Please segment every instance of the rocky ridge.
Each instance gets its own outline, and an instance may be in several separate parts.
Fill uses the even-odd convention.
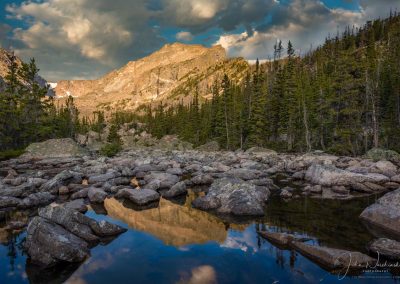
[[[96,80],[59,81],[55,89],[57,97],[62,100],[68,96],[73,96],[76,104],[81,114],[88,115],[99,109],[106,111],[115,110],[134,110],[143,105],[153,104],[161,101],[167,104],[174,104],[182,101],[186,103],[190,102],[191,96],[197,88],[202,99],[207,99],[211,97],[211,87],[215,80],[221,80],[225,72],[235,81],[242,81],[249,67],[248,63],[242,59],[228,59],[224,50],[220,45],[209,48],[199,45],[188,45],[177,43],[164,45],[159,51],[139,60],[130,62],[119,70],[115,70]]]

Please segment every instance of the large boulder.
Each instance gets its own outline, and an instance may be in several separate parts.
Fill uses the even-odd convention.
[[[384,149],[378,148],[373,148],[366,153],[366,157],[375,161],[386,160],[390,161],[398,165],[400,165],[400,154],[395,151],[391,150]]]
[[[89,256],[89,251],[88,244],[82,239],[78,237],[61,226],[41,217],[34,217],[28,226],[25,247],[30,258],[35,263],[44,266],[49,266],[54,265],[60,261],[71,262],[80,262]]]
[[[95,243],[99,241],[99,237],[117,235],[121,233],[127,231],[119,226],[110,224],[114,227],[114,231],[110,233],[110,230],[103,232],[99,223],[92,219],[75,210],[63,206],[51,205],[46,207],[39,210],[39,216],[59,225],[66,229],[70,232],[82,239],[86,241],[91,243]]]
[[[197,146],[197,150],[202,151],[212,152],[216,152],[220,150],[220,146],[219,146],[218,142],[214,141],[212,141],[198,147]]]
[[[256,186],[250,183],[244,182],[243,180],[232,178],[224,178],[216,181],[212,184],[206,196],[200,197],[193,201],[193,206],[202,210],[214,210],[219,213],[246,216],[260,216],[264,215],[264,205],[270,194],[268,188]]]
[[[369,224],[373,226],[381,229],[399,238],[400,238],[400,189],[389,193],[378,199],[376,203],[368,207],[361,213],[360,218]]]
[[[374,240],[369,246],[369,251],[379,256],[382,256],[389,259],[396,260],[400,260],[400,242],[393,240],[385,238],[379,238],[381,239]]]
[[[25,247],[28,254],[32,262],[44,266],[49,266],[54,265],[61,261],[68,262],[80,262],[90,255],[89,247],[97,243],[99,239],[118,235],[126,231],[126,229],[105,221],[98,222],[68,207],[53,204],[39,210],[39,216],[32,219],[28,226]]]
[[[88,155],[88,151],[79,146],[73,139],[69,138],[63,139],[53,139],[38,143],[34,143],[30,145],[26,148],[25,153],[22,157],[37,158],[41,159],[46,158],[56,158],[75,157]]]
[[[376,263],[375,259],[368,256],[359,252],[349,251],[338,249],[311,245],[301,242],[294,241],[290,244],[293,248],[304,256],[314,261],[323,267],[330,269],[328,270],[345,269],[354,269],[358,270],[365,269],[369,267],[373,267]]]
[[[371,174],[364,174],[356,173],[340,169],[332,165],[328,165],[312,164],[306,172],[305,177],[306,180],[312,183],[321,185],[326,186],[351,186],[355,184],[369,182],[376,184],[383,184],[391,180],[388,177],[381,174],[369,173]]]

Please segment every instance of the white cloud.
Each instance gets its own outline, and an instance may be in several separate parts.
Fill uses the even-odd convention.
[[[352,11],[341,9],[330,9],[317,0],[290,0],[292,2],[272,0],[88,0],[28,0],[7,7],[8,16],[23,22],[22,26],[13,30],[11,40],[9,30],[0,31],[0,39],[1,45],[14,48],[17,54],[26,60],[32,57],[36,58],[42,70],[42,75],[50,81],[75,78],[95,78],[113,69],[118,68],[130,61],[144,56],[160,48],[167,41],[161,34],[165,28],[177,30],[176,39],[183,41],[190,41],[198,35],[211,29],[222,30],[225,34],[219,36],[218,43],[225,47],[231,56],[242,56],[248,59],[266,58],[272,54],[274,43],[278,37],[286,43],[290,38],[297,49],[308,50],[311,42],[314,46],[321,43],[328,34],[335,34],[338,26],[342,28],[346,25],[360,25],[369,19],[386,16],[390,9],[400,9],[400,0],[360,0],[360,11]],[[245,29],[239,33],[229,34],[239,28]]]
[[[10,17],[22,20],[29,24],[28,28],[18,28],[13,31],[14,48],[19,56],[24,58],[35,57],[44,71],[42,75],[52,81],[62,78],[85,77],[92,70],[90,77],[98,76],[135,58],[147,54],[148,50],[159,48],[154,43],[163,44],[153,28],[146,24],[152,13],[145,8],[146,0],[134,0],[138,6],[133,9],[131,4],[126,1],[117,0],[111,1],[103,0],[46,0],[41,2],[24,2],[20,5],[11,5],[6,8]]]
[[[176,34],[176,39],[178,40],[185,41],[189,41],[193,40],[193,35],[189,32],[185,31],[181,31]]]
[[[311,45],[316,46],[324,42],[325,38],[329,35],[335,35],[339,29],[341,32],[347,25],[359,27],[363,25],[366,20],[375,18],[379,16],[387,16],[391,8],[400,7],[400,1],[384,0],[379,7],[373,0],[362,0],[360,11],[354,11],[346,10],[341,8],[331,9],[324,5],[321,1],[315,0],[293,0],[289,6],[282,6],[273,14],[271,22],[267,25],[258,27],[250,32],[235,34],[222,34],[215,44],[221,44],[228,52],[229,56],[241,56],[248,59],[265,58],[271,58],[273,54],[273,47],[277,39],[281,39],[285,46],[290,39],[297,50],[303,53],[309,50]]]

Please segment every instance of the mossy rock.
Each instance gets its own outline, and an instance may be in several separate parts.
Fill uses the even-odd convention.
[[[198,147],[197,146],[197,150],[202,151],[204,151],[215,152],[220,150],[220,146],[219,146],[218,142],[214,141],[212,141]]]
[[[43,142],[30,144],[25,151],[24,157],[37,158],[58,158],[77,157],[81,157],[89,154],[87,150],[78,145],[73,139],[69,138],[65,138],[63,139],[51,139]]]
[[[387,160],[399,165],[400,163],[400,154],[395,151],[391,150],[384,149],[380,148],[373,148],[367,152],[365,156],[370,159],[375,160],[373,161]]]

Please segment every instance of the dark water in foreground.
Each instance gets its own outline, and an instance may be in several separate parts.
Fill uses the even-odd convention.
[[[261,229],[294,233],[310,237],[310,243],[365,252],[365,245],[374,238],[358,218],[359,213],[369,204],[375,201],[374,196],[347,201],[318,200],[309,198],[302,198],[285,202],[278,199],[272,199],[266,209],[266,217],[254,220],[228,220],[191,208],[190,203],[194,197],[192,195],[179,203],[161,199],[158,207],[141,211],[137,211],[114,199],[107,199],[104,208],[98,212],[106,210],[108,215],[97,214],[92,209],[86,214],[98,220],[107,219],[130,229],[107,245],[94,248],[90,259],[79,265],[57,267],[55,271],[45,272],[26,264],[26,259],[19,246],[24,237],[24,232],[16,236],[11,236],[0,230],[0,283],[59,283],[65,281],[78,284],[89,283],[252,283],[400,283],[390,272],[378,273],[366,273],[356,277],[349,277],[339,280],[339,276],[330,274],[308,259],[292,251],[279,249],[257,235],[256,231]]]

